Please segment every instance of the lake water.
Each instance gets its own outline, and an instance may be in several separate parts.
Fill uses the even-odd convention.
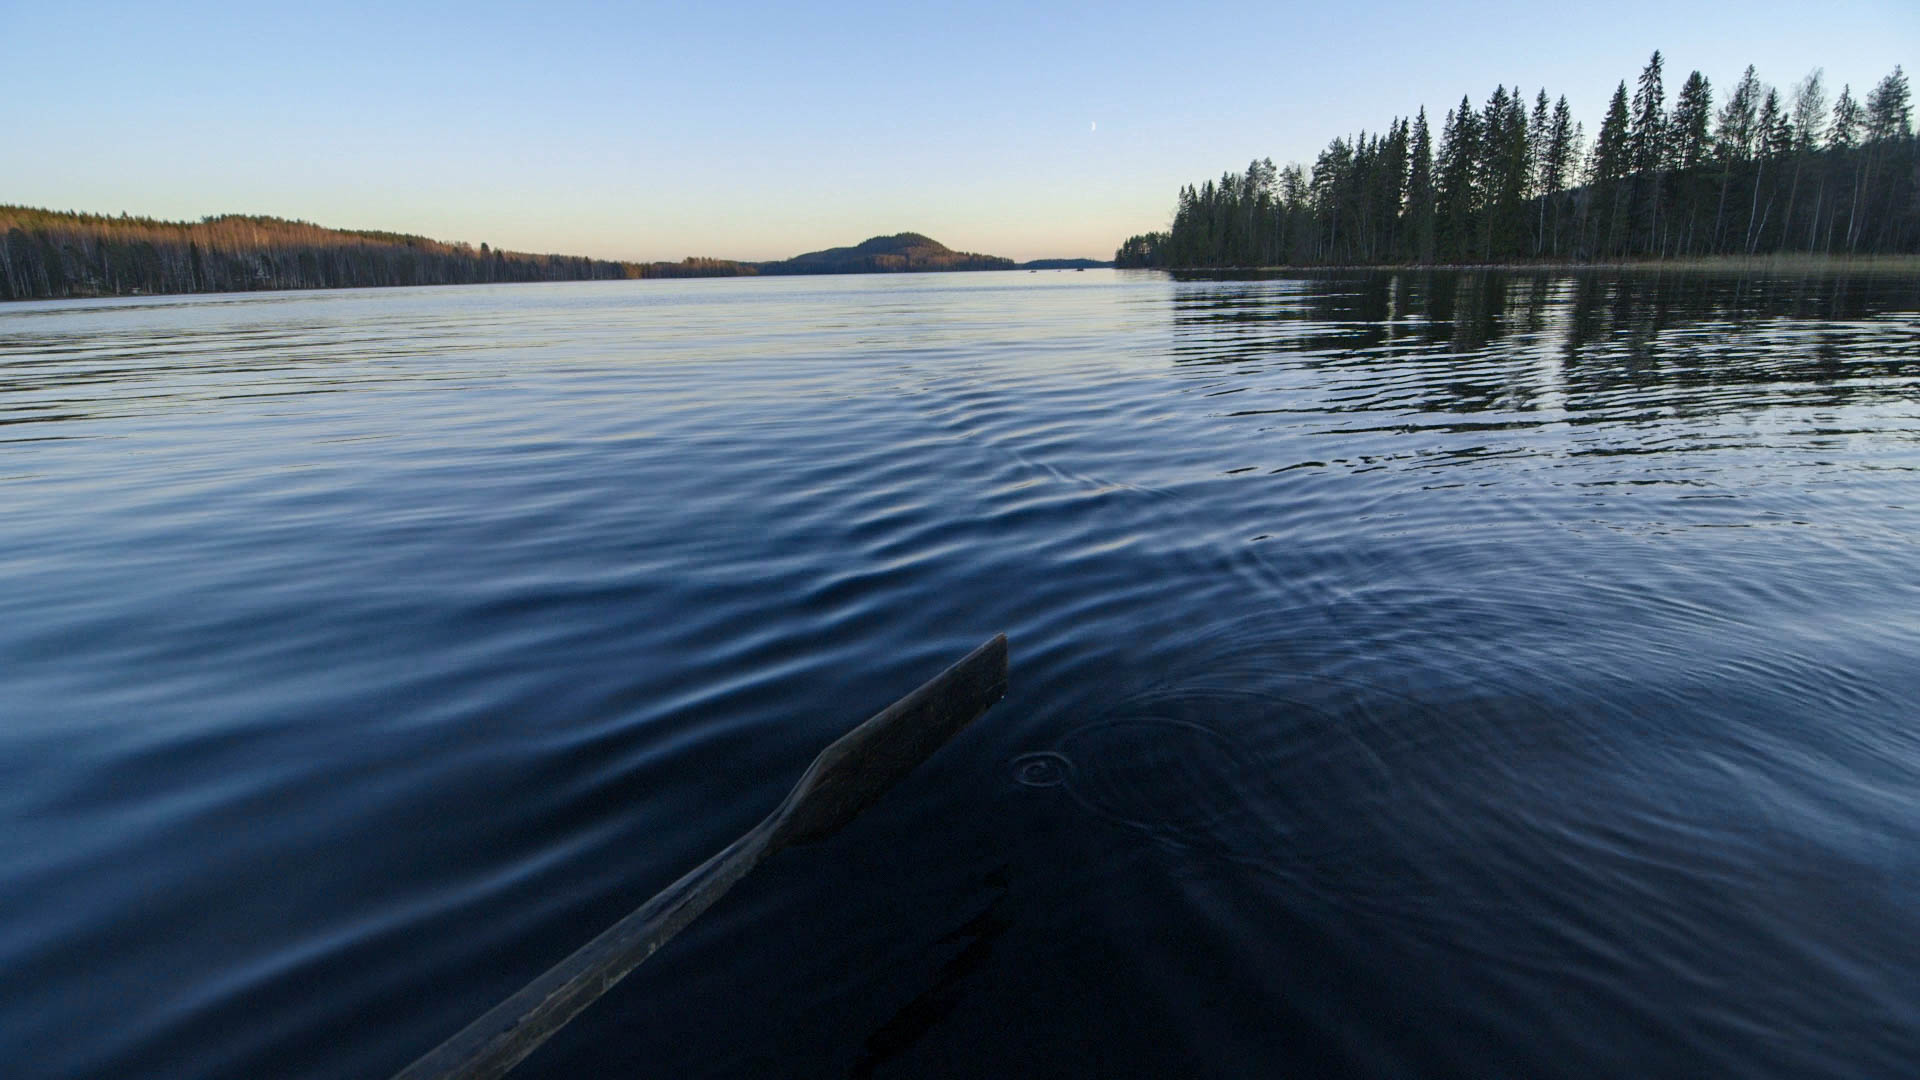
[[[837,838],[780,855],[523,1066],[520,1076],[1907,1075],[1920,1050],[1920,282],[1911,277],[1403,275],[1215,280],[1101,271],[511,286],[30,303],[0,307],[0,1056],[10,1077],[381,1077],[412,1060],[761,818],[823,745],[999,630],[1013,642],[1008,698]]]

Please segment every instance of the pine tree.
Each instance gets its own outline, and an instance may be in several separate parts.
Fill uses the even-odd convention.
[[[1822,70],[1816,67],[1795,86],[1791,113],[1792,145],[1792,174],[1786,209],[1782,217],[1783,247],[1799,234],[1795,227],[1794,215],[1803,176],[1809,168],[1818,168],[1816,157],[1825,122],[1826,104]],[[1825,193],[1823,181],[1816,187],[1815,202],[1807,234],[1809,251],[1813,248],[1818,216]]]
[[[1722,164],[1721,186],[1712,239],[1712,250],[1726,251],[1725,238],[1726,208],[1735,170],[1752,157],[1755,127],[1760,94],[1760,85],[1754,68],[1749,64],[1719,114],[1714,143]]]
[[[1739,161],[1751,159],[1754,151],[1756,120],[1762,91],[1754,67],[1749,65],[1721,110],[1714,142],[1724,157]]]
[[[1791,117],[1795,140],[1795,151],[1803,154],[1812,153],[1819,148],[1826,119],[1826,97],[1823,82],[1823,69],[1815,68],[1795,86]]]
[[[1911,133],[1911,111],[1909,85],[1899,65],[1869,93],[1866,104],[1866,133],[1869,141],[1903,138]]]
[[[1835,159],[1834,166],[1837,171],[1843,162],[1852,165],[1846,176],[1845,200],[1847,204],[1845,237],[1848,244],[1852,243],[1863,174],[1857,152],[1866,114],[1850,93],[1850,85],[1844,84],[1835,103],[1827,136],[1827,150]],[[1834,219],[1827,224],[1821,250],[1831,251],[1833,227],[1837,224],[1840,196],[1836,193]]]
[[[1350,215],[1344,214],[1345,192],[1353,159],[1353,147],[1343,138],[1335,138],[1317,158],[1310,175],[1313,203],[1317,219],[1323,223],[1324,232],[1320,257],[1323,262],[1342,261],[1342,244],[1348,241],[1352,225]]]
[[[1901,67],[1897,66],[1868,94],[1865,111],[1866,146],[1863,167],[1864,179],[1859,198],[1862,213],[1877,217],[1876,238],[1884,238],[1900,214],[1902,174],[1906,174],[1906,187],[1911,188],[1915,151],[1908,137],[1911,132],[1911,111],[1909,85]],[[1863,220],[1858,229],[1863,236],[1868,225]],[[1911,215],[1911,199],[1909,195],[1908,211]]]

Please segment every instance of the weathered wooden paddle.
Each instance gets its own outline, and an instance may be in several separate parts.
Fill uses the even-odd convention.
[[[1009,647],[1000,634],[922,686],[823,749],[782,803],[760,824],[396,1076],[394,1080],[475,1080],[502,1076],[708,908],[762,861],[785,847],[821,840],[847,824],[905,775],[1006,694]]]

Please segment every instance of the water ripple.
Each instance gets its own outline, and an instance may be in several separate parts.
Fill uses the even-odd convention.
[[[0,1041],[17,1076],[381,1076],[406,1062],[759,819],[820,747],[996,630],[1015,643],[1010,697],[838,839],[775,859],[524,1068],[528,1075],[1248,1074],[1285,1059],[1312,1073],[1899,1075],[1920,1051],[1920,910],[1908,894],[1920,850],[1920,674],[1920,290],[1909,277],[1418,273],[1239,280],[1096,272],[487,287],[15,304],[0,309],[0,911]]]

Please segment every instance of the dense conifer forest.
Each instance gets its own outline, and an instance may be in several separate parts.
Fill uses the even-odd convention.
[[[1657,50],[1633,84],[1620,82],[1590,144],[1563,96],[1551,101],[1543,88],[1529,101],[1519,87],[1498,87],[1479,108],[1466,96],[1433,127],[1426,112],[1390,121],[1383,132],[1333,140],[1309,169],[1257,159],[1244,171],[1181,189],[1170,230],[1131,237],[1116,251],[1116,265],[1139,267],[1438,264],[1681,258],[1809,253],[1854,255],[1920,252],[1920,170],[1907,77],[1899,66],[1861,97],[1848,85],[1832,95],[1818,68],[1784,92],[1761,81],[1752,66],[1721,95],[1698,70],[1688,74],[1668,105],[1663,57]]]
[[[273,217],[226,215],[189,223],[0,206],[0,300],[148,294],[384,286],[756,275],[1014,269],[1013,260],[955,251],[920,234],[902,233],[771,263],[692,258],[677,262],[634,263],[503,251],[388,232],[341,230]]]

